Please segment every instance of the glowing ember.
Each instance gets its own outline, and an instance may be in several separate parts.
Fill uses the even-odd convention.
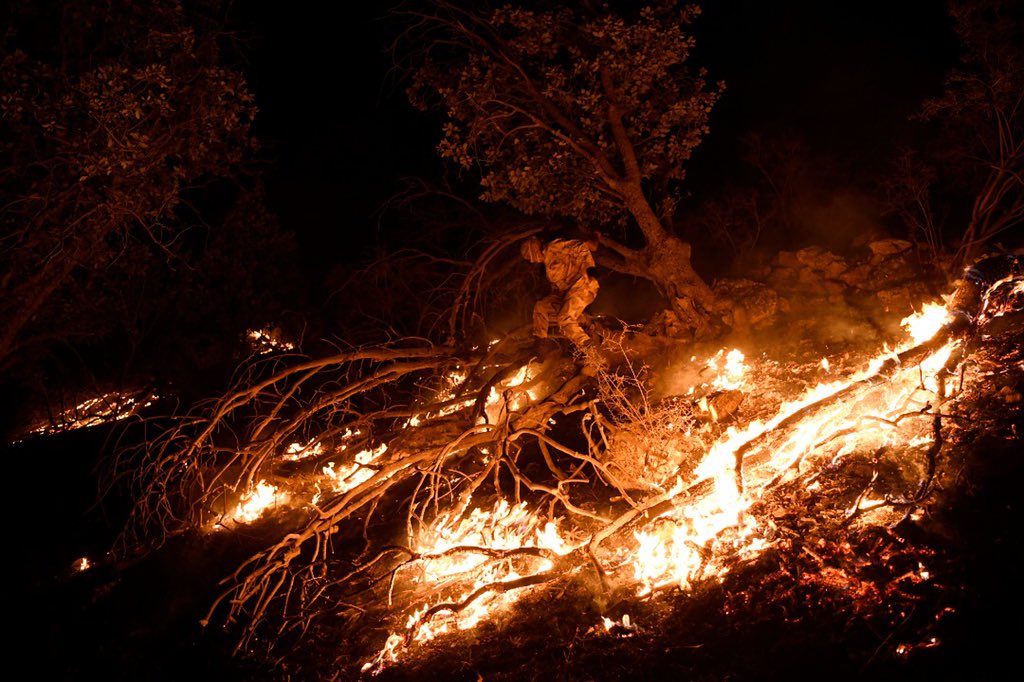
[[[123,420],[138,414],[140,410],[151,406],[160,397],[153,393],[137,393],[133,394],[115,393],[108,393],[86,400],[65,410],[58,415],[30,429],[29,433],[40,434],[54,433],[91,427],[110,422]]]
[[[365,673],[372,670],[375,673],[380,672],[384,666],[398,661],[398,652],[404,641],[403,636],[396,634],[391,634],[388,638],[382,650],[372,659],[366,662],[361,668],[361,672]]]
[[[89,569],[92,565],[88,558],[89,557],[82,557],[75,560],[72,564],[72,570],[79,572],[83,572]]]
[[[418,426],[426,419],[453,414],[472,406],[476,400],[475,394],[463,399],[456,399],[462,389],[468,375],[462,367],[456,367],[444,376],[443,383],[434,396],[432,401],[442,405],[436,409],[412,415],[405,423],[405,428]]]
[[[256,354],[261,355],[279,351],[290,351],[295,349],[294,343],[285,340],[280,330],[275,328],[269,329],[249,330],[246,336],[250,343],[252,349]]]
[[[602,625],[607,633],[621,637],[629,637],[635,634],[638,630],[637,624],[633,623],[629,614],[624,614],[620,621],[615,621],[607,617],[602,617]]]

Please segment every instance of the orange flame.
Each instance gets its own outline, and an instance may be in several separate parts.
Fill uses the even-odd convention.
[[[266,511],[283,499],[284,493],[278,493],[278,488],[261,479],[254,487],[242,495],[232,517],[234,521],[241,523],[251,523],[262,517]]]

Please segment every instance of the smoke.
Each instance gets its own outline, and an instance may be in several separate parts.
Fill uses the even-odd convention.
[[[797,230],[802,236],[804,244],[816,244],[836,253],[844,253],[871,242],[888,236],[881,220],[881,211],[877,201],[855,188],[849,187],[828,191],[812,190],[800,193],[796,198],[794,210]]]
[[[599,273],[600,288],[594,302],[589,306],[588,311],[592,316],[614,318],[628,324],[641,324],[646,322],[658,312],[667,308],[667,302],[650,281],[613,272]]]

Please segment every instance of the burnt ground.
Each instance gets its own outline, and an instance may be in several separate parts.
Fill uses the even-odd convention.
[[[855,523],[845,512],[858,489],[856,462],[825,473],[822,487],[813,493],[797,484],[779,489],[765,502],[777,525],[776,546],[753,562],[735,569],[723,582],[698,586],[691,594],[667,589],[644,601],[625,594],[599,595],[582,580],[545,585],[513,606],[503,618],[414,649],[379,680],[629,680],[886,679],[1001,679],[1017,665],[1024,597],[1018,573],[1021,562],[1021,485],[1024,480],[1021,395],[1024,390],[1024,355],[1017,333],[1006,332],[979,345],[964,375],[964,391],[946,427],[934,487],[919,513],[883,527]],[[348,645],[323,629],[277,664],[230,656],[230,642],[215,631],[201,632],[198,623],[220,577],[255,545],[245,534],[176,539],[144,560],[114,565],[102,561],[119,517],[116,499],[103,510],[91,506],[96,492],[92,466],[108,435],[100,428],[14,444],[4,449],[10,488],[5,498],[10,568],[5,610],[21,639],[11,648],[40,679],[308,679],[356,676],[357,664],[344,655]],[[604,631],[599,616],[628,613],[637,629]],[[85,554],[100,562],[94,569],[76,574],[71,561]]]

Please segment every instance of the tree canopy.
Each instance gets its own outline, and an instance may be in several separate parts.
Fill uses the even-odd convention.
[[[231,205],[258,188],[253,182],[242,188],[256,146],[251,129],[256,109],[244,75],[223,56],[221,18],[214,3],[182,4],[168,0],[112,2],[16,3],[9,8],[4,60],[0,64],[0,155],[5,198],[0,215],[0,368],[7,369],[26,355],[80,339],[101,340],[124,334],[141,308],[169,309],[159,274],[186,279],[174,288],[183,297],[211,245],[225,240],[209,238],[209,231],[238,213]],[[244,210],[252,217],[252,198]]]
[[[634,16],[569,7],[543,9],[503,6],[483,15],[470,15],[444,3],[437,6],[445,15],[443,25],[454,40],[433,43],[414,79],[413,101],[425,106],[438,99],[448,113],[439,152],[466,170],[480,166],[484,200],[506,201],[528,214],[569,216],[585,223],[623,214],[625,184],[635,178],[643,181],[658,208],[669,212],[676,187],[672,183],[684,178],[684,164],[708,130],[708,117],[722,87],[708,89],[702,69],[692,69],[687,62],[695,41],[685,30],[699,11],[693,6],[678,8],[673,1],[641,8]]]
[[[949,3],[949,11],[961,48],[960,63],[948,74],[942,94],[924,101],[917,118],[932,124],[924,143],[896,158],[896,170],[889,188],[895,210],[917,239],[926,243],[930,252],[941,253],[951,249],[953,272],[974,259],[1024,221],[1024,61],[1020,47],[1024,38],[1024,15],[1019,4],[1002,0],[957,0]]]
[[[403,36],[410,44],[412,82],[409,91],[413,103],[425,109],[436,106],[445,114],[439,153],[462,169],[479,173],[483,200],[507,203],[526,214],[571,219],[588,228],[631,222],[642,231],[646,247],[642,252],[613,247],[621,270],[651,278],[678,312],[692,320],[706,316],[714,296],[689,265],[690,250],[673,233],[672,225],[687,160],[708,130],[710,112],[725,85],[708,86],[704,71],[687,63],[695,42],[686,29],[700,10],[666,0],[636,8],[580,3],[569,6],[521,5],[469,10],[438,0],[422,11],[407,12],[411,22]]]

